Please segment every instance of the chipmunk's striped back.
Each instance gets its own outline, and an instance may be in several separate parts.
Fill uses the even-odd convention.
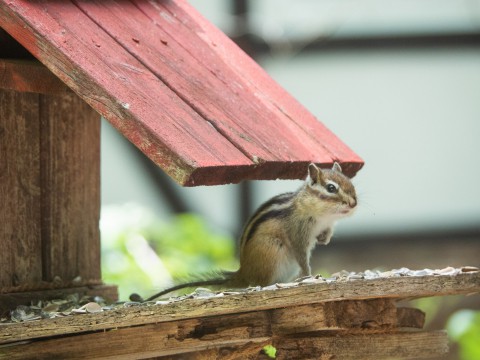
[[[240,242],[240,250],[251,239],[258,227],[263,223],[271,219],[280,219],[285,218],[291,214],[293,201],[296,194],[295,192],[290,192],[281,194],[274,197],[262,204],[250,218],[245,227]]]

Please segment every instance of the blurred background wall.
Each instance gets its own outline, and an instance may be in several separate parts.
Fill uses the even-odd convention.
[[[354,216],[338,224],[334,240],[330,246],[319,249],[315,264],[334,272],[342,269],[363,270],[367,267],[437,267],[468,264],[479,265],[480,254],[480,0],[459,1],[437,0],[422,1],[348,0],[260,0],[254,1],[196,0],[191,2],[200,12],[223,30],[253,57],[274,78],[365,160],[366,164],[354,180],[359,194],[360,208]],[[162,219],[173,213],[192,211],[204,217],[209,224],[237,237],[245,220],[261,202],[280,192],[296,190],[301,181],[262,181],[213,187],[181,188],[170,180],[104,121],[102,127],[102,205],[134,202],[151,209]]]

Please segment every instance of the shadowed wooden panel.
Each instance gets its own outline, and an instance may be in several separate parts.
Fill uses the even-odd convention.
[[[40,229],[40,165],[39,124],[38,117],[39,107],[38,95],[34,94],[18,93],[11,91],[0,90],[0,237],[0,293],[5,288],[16,286],[28,286],[41,280],[41,258],[37,255],[41,252]]]
[[[60,95],[40,95],[41,142],[41,161],[43,266],[44,280],[50,282],[57,276],[67,283],[80,275],[76,280],[77,284],[99,283],[100,276],[100,245],[99,228],[100,204],[100,116],[74,93]]]
[[[282,337],[274,340],[273,344],[277,349],[277,359],[281,360],[294,359],[311,359],[312,354],[316,354],[315,358],[322,360],[338,359],[347,360],[406,359],[438,359],[448,353],[448,338],[445,331],[434,331],[430,332],[408,332],[377,334],[349,334],[325,336],[322,332],[316,336],[305,337],[301,336],[287,338]]]
[[[21,92],[30,92],[48,94],[61,94],[72,91],[67,86],[54,75],[43,65],[39,62],[35,60],[16,60],[0,59],[0,89],[15,90]]]

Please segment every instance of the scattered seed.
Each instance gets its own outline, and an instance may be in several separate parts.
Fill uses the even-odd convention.
[[[54,303],[51,303],[47,305],[41,310],[44,312],[57,312],[59,309],[59,305]]]
[[[144,300],[139,294],[135,293],[134,293],[129,296],[129,300],[135,302],[143,302]]]
[[[193,293],[177,297],[172,297],[168,300],[144,302],[140,296],[134,294],[129,298],[136,301],[119,302],[112,304],[106,305],[104,299],[98,296],[94,297],[85,296],[81,297],[77,294],[70,294],[61,299],[48,300],[33,302],[30,306],[22,305],[11,311],[9,318],[0,318],[0,324],[5,325],[9,323],[32,321],[51,318],[55,318],[113,310],[123,307],[149,306],[170,304],[188,299],[207,299],[215,297],[222,297],[232,295],[238,295],[253,292],[273,290],[317,283],[329,283],[356,281],[363,279],[369,280],[380,278],[428,276],[453,276],[463,273],[480,271],[479,267],[465,266],[461,268],[447,267],[440,269],[431,269],[411,270],[405,267],[386,271],[372,270],[366,270],[362,272],[350,272],[343,270],[326,279],[319,275],[304,277],[289,283],[279,283],[264,287],[257,286],[233,291],[214,292],[209,289],[201,288],[196,289]]]
[[[478,267],[470,266],[465,266],[461,268],[461,271],[464,272],[476,272],[480,270]]]
[[[78,309],[73,309],[71,312],[71,313],[76,314],[84,314],[88,312],[84,309],[80,309],[82,308]]]
[[[95,302],[89,302],[84,306],[86,311],[86,312],[91,313],[96,313],[101,312],[103,311],[102,306]]]

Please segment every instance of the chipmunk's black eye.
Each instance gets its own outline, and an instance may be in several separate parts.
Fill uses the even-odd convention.
[[[330,183],[326,185],[326,190],[330,193],[336,193],[338,192],[338,188],[335,185]]]

